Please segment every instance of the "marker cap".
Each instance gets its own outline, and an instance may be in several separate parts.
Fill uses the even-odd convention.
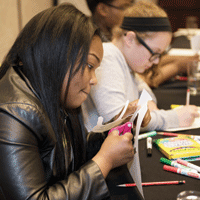
[[[185,180],[181,180],[180,179],[179,184],[185,184]]]
[[[152,154],[152,149],[150,148],[148,148],[147,151],[148,156],[151,156]]]
[[[167,165],[171,165],[172,161],[169,160],[165,158],[161,157],[160,160],[161,163],[163,163]]]
[[[163,168],[164,170],[169,171],[176,173],[177,173],[177,168],[166,165],[164,165]]]

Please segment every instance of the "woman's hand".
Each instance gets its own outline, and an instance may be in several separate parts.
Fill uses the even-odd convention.
[[[127,108],[125,113],[124,114],[122,118],[125,118],[128,117],[125,121],[122,123],[125,123],[129,121],[131,117],[130,114],[134,114],[138,107],[137,104],[139,100],[135,100],[135,101],[130,102]],[[117,119],[120,115],[122,112],[124,108],[123,108],[121,112],[113,118],[113,121]],[[128,115],[129,116],[130,116],[129,118]]]
[[[139,100],[136,100],[130,103],[129,104],[126,112],[123,117],[123,118],[134,113],[135,112],[134,109],[135,107],[135,111],[136,110],[138,106],[137,105],[137,104]],[[148,103],[148,108],[146,113],[144,117],[141,125],[142,127],[146,127],[149,123],[151,119],[150,111],[149,106],[149,101]],[[136,118],[133,123],[135,126],[137,122],[137,118]],[[131,117],[130,117],[125,121],[129,121]],[[156,107],[157,109],[157,106]]]
[[[131,118],[133,116],[130,116],[130,115],[134,114],[138,107],[137,104],[139,100],[135,100],[135,101],[130,102],[124,115],[123,114],[123,118],[127,118],[126,117],[128,118],[122,123],[124,123],[128,122]],[[148,109],[144,117],[141,125],[142,127],[146,127],[150,121],[151,119],[150,110]],[[116,120],[118,118],[121,113],[121,112],[116,116],[115,116],[114,120]],[[134,124],[136,124],[137,118],[134,120]],[[129,115],[130,117],[128,117]],[[157,109],[157,106],[156,107]]]
[[[132,141],[133,137],[133,135],[132,134],[128,132],[123,135],[119,136],[119,132],[117,130],[113,130],[107,137],[103,143],[98,153],[94,156],[92,160],[96,162],[100,168],[104,177],[106,177],[110,170],[117,167],[125,164],[132,160],[134,155],[134,150]]]
[[[196,117],[199,117],[198,109],[197,106],[191,105],[187,106],[185,106],[176,108],[175,110],[178,116],[179,121],[179,125],[180,127],[184,127],[191,126],[193,123]]]

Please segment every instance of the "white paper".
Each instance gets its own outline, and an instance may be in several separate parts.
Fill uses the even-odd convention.
[[[173,132],[187,130],[200,128],[200,117],[197,118],[196,117],[194,123],[190,126],[186,127],[182,127],[174,128],[164,129],[163,131]]]
[[[191,47],[192,51],[193,50],[197,55],[200,49],[200,35],[196,35],[192,37],[190,41]]]
[[[143,190],[142,188],[141,173],[139,157],[138,139],[138,135],[139,135],[141,124],[146,113],[148,108],[147,104],[149,100],[153,100],[152,99],[148,92],[144,89],[143,90],[139,100],[138,105],[141,105],[141,108],[138,113],[138,117],[136,125],[135,135],[134,140],[134,147],[136,150],[136,152],[133,159],[128,165],[129,170],[132,177],[135,182],[137,187],[139,191],[143,197],[144,198]]]
[[[127,116],[127,117],[122,119],[123,116],[126,111],[127,108],[129,104],[129,101],[127,101],[122,112],[118,118],[114,121],[110,123],[104,124],[103,123],[103,118],[102,116],[98,117],[97,125],[92,129],[92,132],[98,132],[98,133],[107,131],[119,125],[124,122],[126,118],[131,116]]]
[[[200,128],[200,117],[197,117],[192,125],[187,127],[183,127],[173,128],[165,129],[162,131],[173,132],[180,131],[194,129]],[[198,107],[198,111],[200,115],[200,107]]]
[[[139,191],[143,197],[144,198],[143,190],[142,188],[141,173],[139,157],[138,138],[138,137],[140,130],[141,124],[146,113],[148,108],[147,104],[149,100],[152,100],[152,98],[149,94],[144,88],[139,99],[138,104],[140,106],[131,117],[130,122],[134,123],[133,122],[136,116],[138,115],[138,119],[137,120],[135,133],[134,142],[134,147],[136,150],[136,152],[133,159],[129,164],[128,162],[128,167],[131,175],[136,184],[137,187]],[[110,129],[119,125],[127,118],[122,119],[122,117],[124,114],[128,106],[129,102],[130,101],[127,101],[125,107],[122,112],[118,119],[113,122],[103,125],[103,117],[99,117],[98,120],[97,125],[91,130],[94,132],[104,132],[110,130]]]
[[[122,112],[118,118],[114,121],[106,124],[103,124],[103,118],[102,116],[98,117],[97,125],[92,129],[92,132],[98,132],[98,133],[107,131],[119,125],[129,117],[132,116],[130,120],[128,121],[133,122],[137,115],[138,115],[139,111],[142,107],[147,101],[152,100],[151,96],[148,93],[144,88],[143,90],[140,97],[137,105],[140,105],[132,115],[127,116],[127,117],[122,119],[123,116],[126,111],[127,108],[129,104],[129,100],[127,100],[127,101]]]
[[[143,190],[142,185],[141,174],[141,170],[139,156],[138,139],[139,132],[141,125],[142,122],[147,110],[147,103],[146,106],[143,106],[138,115],[137,123],[136,127],[136,131],[134,143],[134,147],[136,150],[136,154],[135,152],[134,158],[128,165],[128,166],[130,173],[134,180],[139,191],[143,197],[144,198]]]
[[[191,49],[186,49],[172,48],[168,53],[169,55],[174,56],[193,56],[197,53],[195,52]],[[200,54],[200,51],[199,52]]]

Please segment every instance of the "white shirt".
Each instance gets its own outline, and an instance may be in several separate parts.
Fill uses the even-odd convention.
[[[97,120],[100,115],[104,118],[104,122],[108,121],[121,112],[127,100],[130,102],[140,98],[139,97],[144,87],[149,93],[156,103],[156,98],[149,86],[140,78],[137,74],[133,73],[127,64],[125,59],[123,55],[119,49],[115,45],[111,43],[103,43],[104,53],[103,59],[100,66],[96,71],[96,76],[98,81],[97,85],[93,86],[91,90],[90,94],[87,99],[82,105],[85,125],[89,132],[97,124]],[[175,111],[171,110],[166,111],[164,110],[157,110],[151,112],[151,120],[148,126],[143,130],[161,130],[165,128],[179,127],[178,117]]]

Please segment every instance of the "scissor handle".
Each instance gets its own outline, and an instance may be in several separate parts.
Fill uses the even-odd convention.
[[[123,135],[127,132],[131,132],[132,124],[131,122],[126,122],[125,124],[115,127],[110,130],[108,134],[109,134],[114,130],[118,130],[119,131],[119,135]]]

